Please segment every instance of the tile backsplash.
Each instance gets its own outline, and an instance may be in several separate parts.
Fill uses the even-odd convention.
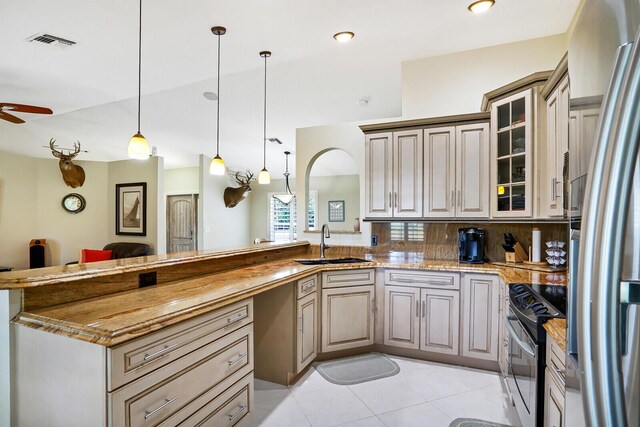
[[[486,234],[485,256],[491,261],[505,261],[505,256],[502,246],[504,233],[512,233],[528,253],[531,242],[532,227],[536,226],[541,229],[543,247],[545,241],[554,240],[567,241],[568,224],[542,223],[535,224],[513,223],[454,223],[400,222],[394,223],[390,222],[380,223],[372,223],[372,234],[378,236],[378,246],[372,252],[382,252],[395,251],[424,253],[425,258],[437,260],[457,260],[458,254],[458,228],[475,227],[484,229]]]

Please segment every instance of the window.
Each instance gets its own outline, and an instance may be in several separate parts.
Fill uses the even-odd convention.
[[[390,225],[390,234],[392,242],[393,241],[420,242],[424,241],[424,223],[396,222],[391,222]]]
[[[296,200],[295,196],[288,205],[272,196],[284,193],[268,193],[269,213],[269,240],[276,242],[283,242],[292,241],[297,239],[297,212]],[[317,214],[317,191],[310,191],[308,210],[308,219],[309,229],[313,230],[316,228]]]

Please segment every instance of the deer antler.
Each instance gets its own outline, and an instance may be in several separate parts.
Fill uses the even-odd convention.
[[[63,153],[55,149],[55,139],[52,138],[50,141],[50,148],[52,152],[53,155],[58,158],[62,159],[64,155]]]
[[[81,150],[81,146],[79,141],[75,141],[77,142],[74,142],[74,152],[73,154],[69,153],[69,156],[73,156],[70,158],[73,158],[79,154]]]

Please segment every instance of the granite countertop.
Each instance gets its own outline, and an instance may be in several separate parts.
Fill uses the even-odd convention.
[[[548,334],[559,346],[563,351],[566,351],[566,343],[567,339],[566,334],[566,330],[567,326],[566,319],[559,318],[555,318],[549,320],[543,325]]]
[[[187,280],[182,280],[150,287],[138,289],[22,312],[14,319],[15,323],[106,346],[116,345],[165,327],[313,274],[329,270],[372,268],[398,268],[488,274],[497,274],[507,283],[563,284],[567,277],[563,274],[552,274],[490,264],[461,264],[455,261],[431,261],[419,256],[391,254],[384,256],[365,256],[368,262],[355,264],[303,265],[294,261],[306,256],[276,260]]]

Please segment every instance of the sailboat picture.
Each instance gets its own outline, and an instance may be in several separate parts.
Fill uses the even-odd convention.
[[[116,235],[131,235],[146,236],[146,183],[130,183],[126,184],[116,184]]]

